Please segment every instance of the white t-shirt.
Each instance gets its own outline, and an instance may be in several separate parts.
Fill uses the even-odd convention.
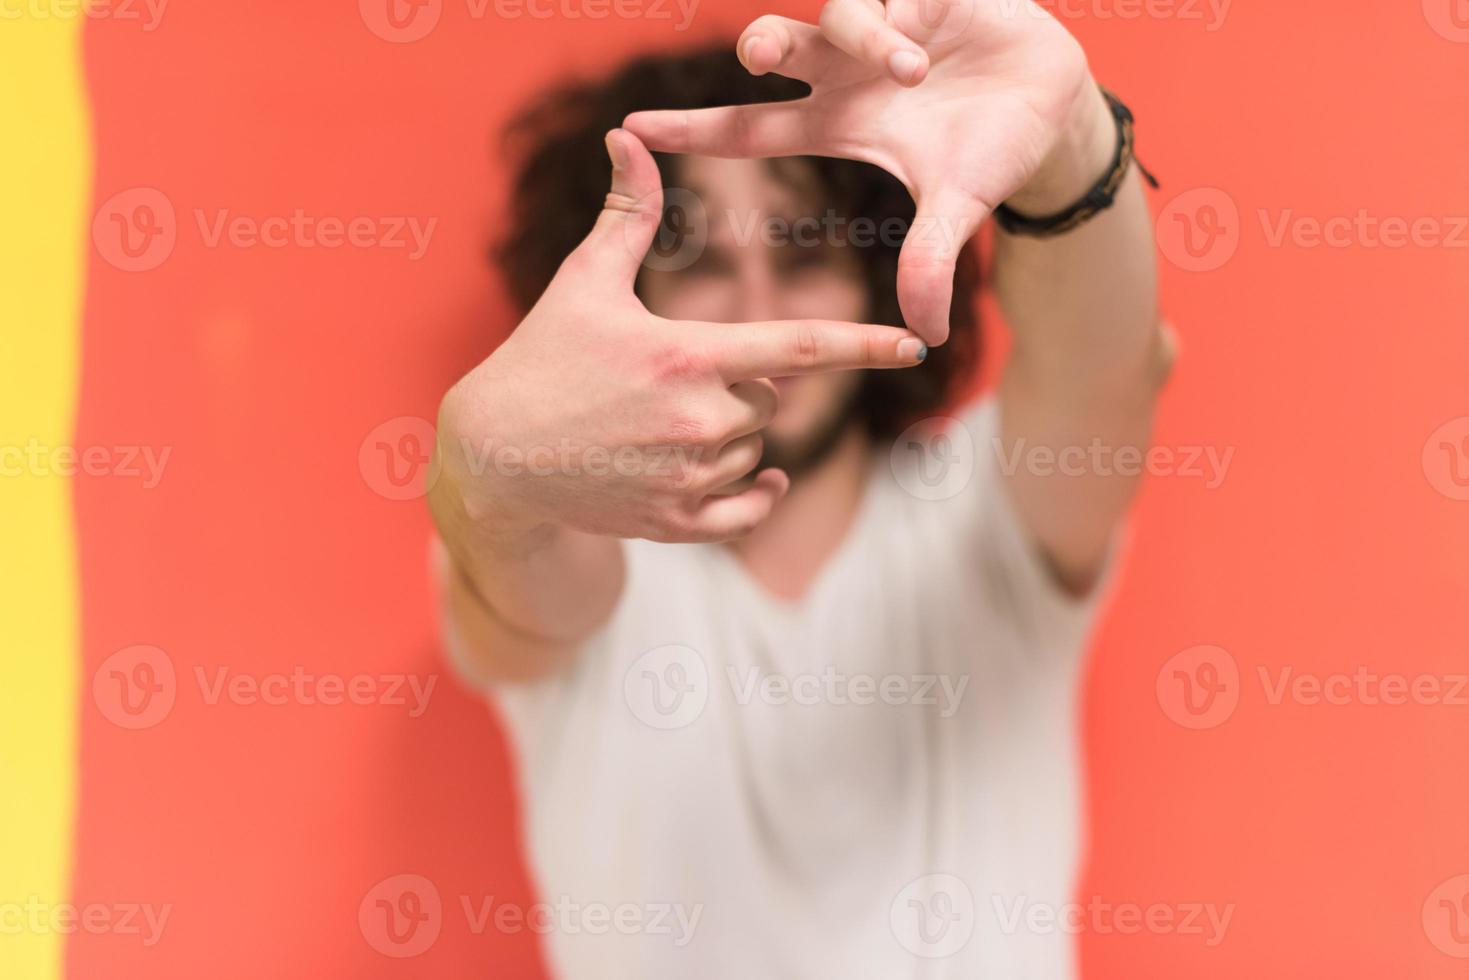
[[[1074,601],[1058,589],[1006,498],[995,450],[996,408],[987,401],[938,443],[902,439],[877,462],[853,527],[804,599],[792,605],[764,593],[723,546],[627,542],[627,584],[616,613],[566,671],[544,681],[491,691],[509,730],[521,788],[529,859],[544,907],[534,917],[555,976],[571,980],[963,977],[1002,980],[1055,980],[1073,975],[1073,939],[1064,926],[1079,849],[1078,751],[1074,704],[1080,657],[1097,600]]]

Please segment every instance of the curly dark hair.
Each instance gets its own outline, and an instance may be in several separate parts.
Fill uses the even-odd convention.
[[[796,99],[810,91],[803,83],[775,75],[751,76],[738,61],[732,45],[636,58],[604,81],[571,83],[555,89],[521,111],[506,128],[506,148],[516,163],[507,233],[493,253],[513,301],[523,313],[536,303],[563,261],[591,229],[603,205],[610,173],[603,142],[606,131],[620,126],[626,115],[637,110],[687,109]],[[954,287],[950,341],[932,351],[922,365],[901,371],[866,371],[854,408],[871,438],[891,438],[912,422],[939,411],[964,389],[978,368],[980,336],[976,298],[980,278],[971,243],[960,256]],[[806,157],[818,176],[829,208],[849,219],[867,218],[875,227],[911,228],[915,205],[901,182],[878,167],[854,161]],[[900,242],[881,234],[858,251],[869,294],[870,322],[903,325],[895,287]],[[655,153],[666,186],[676,185],[678,157]]]

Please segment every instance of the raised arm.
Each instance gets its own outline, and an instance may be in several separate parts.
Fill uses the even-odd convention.
[[[1135,492],[1150,436],[1156,395],[1172,364],[1172,335],[1159,322],[1153,230],[1136,166],[1130,169],[1112,206],[1068,233],[1039,239],[997,230],[994,281],[1000,304],[1014,335],[1014,347],[1000,387],[1000,457],[1017,511],[1050,557],[1062,582],[1075,592],[1088,589],[1100,567],[1113,529]],[[1119,134],[1114,117],[1095,86],[1087,86],[1050,157],[1029,184],[1007,202],[1026,216],[1052,216],[1071,208],[1111,168]]]
[[[754,20],[738,41],[739,56],[752,73],[772,71],[808,82],[812,94],[793,102],[689,111],[635,113],[625,124],[655,149],[729,156],[827,155],[862,160],[882,167],[904,182],[915,199],[918,214],[900,256],[898,292],[906,323],[934,344],[946,339],[955,260],[964,244],[1001,202],[1037,218],[1068,208],[1108,171],[1118,132],[1093,80],[1082,48],[1057,20],[1029,0],[949,0],[937,5],[918,0],[828,0],[816,25],[771,15]],[[1136,175],[1130,174],[1114,208],[1064,237],[1030,242],[1000,234],[996,286],[1016,336],[1016,351],[1002,387],[1002,442],[1076,453],[1099,443],[1105,453],[1143,445],[1148,436],[1153,398],[1169,357],[1158,331],[1151,232]],[[1096,571],[1111,530],[1134,490],[1136,478],[1106,475],[1113,467],[1052,476],[1049,468],[1026,467],[1023,457],[1008,477],[1020,513],[1068,586],[1084,590]]]

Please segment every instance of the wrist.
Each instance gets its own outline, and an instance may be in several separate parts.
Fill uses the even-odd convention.
[[[456,422],[462,420],[451,402],[455,394],[451,391],[440,408],[432,468],[438,475],[428,494],[429,510],[445,540],[464,540],[479,548],[489,547],[495,550],[519,550],[546,536],[548,525],[544,517],[517,503],[512,487],[488,463],[488,441],[481,450],[473,438],[464,435]]]
[[[1117,151],[1117,123],[1099,87],[1089,79],[1078,96],[1056,143],[1030,180],[1004,203],[1027,216],[1040,217],[1062,212],[1079,202],[1107,172]]]

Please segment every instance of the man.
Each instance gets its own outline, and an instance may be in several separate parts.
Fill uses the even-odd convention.
[[[449,646],[467,675],[493,692],[519,761],[532,872],[553,912],[546,943],[553,972],[562,977],[1064,977],[1072,970],[1066,930],[1032,928],[1034,908],[1063,918],[1079,848],[1072,693],[1117,522],[1136,488],[1129,476],[1029,464],[1040,450],[1144,448],[1171,349],[1158,325],[1151,229],[1121,112],[1096,87],[1079,46],[1057,22],[1029,3],[972,0],[925,11],[914,1],[830,0],[816,25],[762,16],[739,39],[742,82],[710,54],[642,60],[602,87],[564,92],[536,109],[503,263],[528,312],[507,341],[446,394],[440,413],[440,474],[429,499],[443,542]],[[968,367],[975,340],[965,242],[1002,202],[1014,232],[997,231],[992,282],[1015,339],[998,393],[946,427],[927,422]],[[605,133],[612,187],[590,233],[573,212],[594,172],[587,143]],[[906,237],[859,243],[856,218],[904,217]],[[1109,208],[1072,207],[1125,169]],[[764,232],[831,216],[813,242]],[[670,208],[650,149],[684,155],[665,159]]]

